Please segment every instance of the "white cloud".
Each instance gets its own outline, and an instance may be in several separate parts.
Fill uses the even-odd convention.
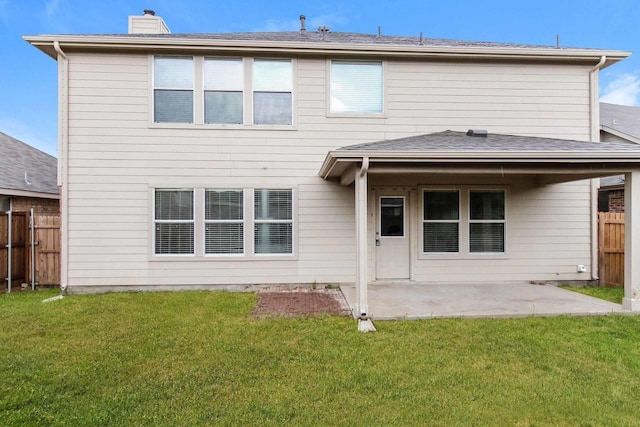
[[[46,16],[50,18],[56,13],[58,9],[60,4],[60,0],[50,0],[45,2],[45,12]]]
[[[640,76],[632,74],[626,73],[617,77],[606,85],[602,90],[601,94],[600,101],[615,104],[631,106],[640,106]]]

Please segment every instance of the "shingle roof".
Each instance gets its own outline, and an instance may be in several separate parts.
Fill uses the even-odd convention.
[[[640,139],[640,107],[627,106],[605,103],[600,103],[600,124],[604,129],[605,131],[610,129],[624,134],[634,138]]]
[[[0,131],[0,195],[2,189],[17,190],[53,194],[58,194],[57,179],[57,162],[56,158],[7,135]]]
[[[566,47],[556,48],[556,46],[490,42],[457,40],[433,38],[422,38],[422,45],[420,36],[399,36],[368,34],[344,32],[328,32],[323,36],[320,32],[312,31],[301,32],[296,30],[287,32],[249,32],[227,33],[181,33],[159,34],[103,34],[94,36],[138,37],[149,38],[186,39],[244,41],[285,42],[352,44],[361,45],[433,46],[444,47],[487,47],[520,48],[563,49],[570,49]]]
[[[394,151],[417,152],[435,152],[439,151],[458,152],[472,152],[476,151],[489,152],[602,152],[608,151],[619,152],[640,153],[640,145],[614,142],[594,142],[538,137],[518,136],[488,133],[487,137],[480,137],[468,136],[465,132],[445,131],[436,133],[413,136],[403,138],[366,143],[343,147],[335,151]]]

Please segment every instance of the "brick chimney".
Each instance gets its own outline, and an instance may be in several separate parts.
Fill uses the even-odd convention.
[[[170,32],[169,28],[161,17],[155,15],[154,10],[144,10],[142,16],[128,16],[128,34],[169,34]]]

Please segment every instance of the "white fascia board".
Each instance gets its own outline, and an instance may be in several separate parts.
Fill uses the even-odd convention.
[[[184,51],[213,50],[239,52],[262,52],[275,53],[365,56],[410,57],[481,58],[496,59],[543,60],[578,61],[599,61],[603,55],[607,58],[606,67],[631,55],[631,52],[614,50],[522,47],[468,46],[374,45],[364,44],[332,43],[277,41],[227,40],[199,38],[178,38],[103,36],[44,35],[42,36],[24,36],[25,40],[54,58],[53,42],[57,41],[63,49],[107,50],[111,49],[128,50],[180,50]]]

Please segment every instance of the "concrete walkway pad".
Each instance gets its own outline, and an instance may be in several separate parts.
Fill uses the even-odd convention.
[[[370,284],[368,289],[369,316],[375,320],[398,319],[415,319],[445,317],[513,317],[571,315],[600,315],[620,312],[624,312],[621,305],[588,296],[549,285],[538,285],[522,283],[482,284],[439,284],[400,283],[396,284]],[[351,308],[355,308],[356,296],[355,284],[340,287]]]

